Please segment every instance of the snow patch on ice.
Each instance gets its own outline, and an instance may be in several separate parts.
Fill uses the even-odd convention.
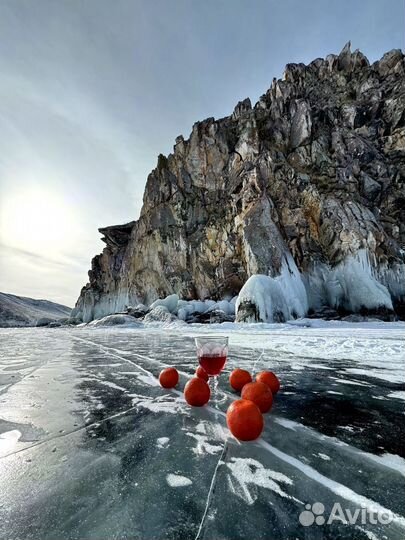
[[[118,367],[122,365],[122,363],[105,363],[101,364],[87,364],[87,367],[93,368],[96,367]]]
[[[336,377],[330,377],[330,379],[334,380],[341,384],[343,384],[355,386],[367,387],[372,386],[368,383],[367,383],[356,381],[343,379]]]
[[[291,430],[296,431],[296,429],[300,424],[297,423],[293,421],[289,420],[285,418],[277,417],[278,418],[274,418],[274,421],[281,426]]]
[[[11,431],[4,432],[0,434],[0,456],[8,454],[12,450],[13,450],[20,438],[21,438],[22,434],[19,430],[9,430]]]
[[[157,379],[151,375],[143,374],[137,374],[137,379],[146,384],[149,386],[160,386],[160,385]]]
[[[326,365],[320,364],[311,363],[310,365],[311,367],[312,368],[324,370],[328,370],[335,371],[335,368],[324,366]]]
[[[297,499],[285,492],[279,484],[284,484],[289,486],[293,485],[293,481],[288,477],[282,473],[267,469],[259,462],[251,458],[233,458],[226,464],[234,477],[230,480],[230,486],[234,493],[245,501],[247,504],[252,505],[256,500],[258,496],[258,492],[257,488],[260,487],[271,490],[282,497],[297,501]],[[236,488],[233,479],[237,483]]]
[[[386,396],[392,398],[396,399],[405,400],[405,391],[395,391],[391,393]]]
[[[338,424],[337,429],[340,429],[348,431],[352,433],[355,432],[355,428],[354,427],[349,425],[341,426],[339,426]]]
[[[405,476],[405,459],[399,456],[394,454],[386,453],[380,456],[374,454],[368,453],[364,453],[369,459],[395,471],[399,473],[403,476]]]
[[[191,485],[192,485],[192,480],[184,476],[176,474],[171,473],[166,476],[166,480],[169,486],[174,488],[181,487],[185,487]]]
[[[367,366],[367,369],[357,368],[346,368],[345,371],[351,373],[358,375],[363,375],[370,378],[375,378],[383,380],[394,383],[404,383],[404,372],[396,370],[386,369],[374,369],[370,366]]]
[[[124,392],[127,392],[127,389],[120,386],[110,381],[107,381],[100,378],[94,377],[87,377],[82,379],[84,380],[82,381],[93,381],[104,386],[106,386],[110,388]],[[98,375],[102,376],[104,375],[100,374]]]
[[[104,381],[98,380],[99,383],[103,385],[123,392],[127,392],[127,389],[120,386],[112,382],[108,381]]]
[[[220,424],[202,421],[197,424],[195,429],[196,433],[187,432],[186,435],[196,440],[198,444],[192,450],[196,455],[217,454],[223,450],[223,446],[220,441],[225,442],[226,438],[226,433]]]
[[[369,540],[380,540],[380,538],[376,536],[373,532],[357,525],[356,524],[356,529],[360,530],[361,531],[366,535]],[[386,536],[385,537],[386,539]]]
[[[186,435],[196,440],[197,444],[192,450],[194,454],[199,455],[205,455],[209,454],[214,455],[222,451],[223,447],[219,444],[214,444],[209,442],[209,437],[205,435],[198,434],[190,432],[187,432]]]
[[[156,399],[154,400],[145,396],[144,398],[140,398],[136,397],[132,399],[133,406],[137,406],[145,408],[155,413],[162,413],[177,414],[185,412],[184,401],[178,398],[174,398],[173,400],[169,400],[166,395],[166,401]]]
[[[156,443],[158,444],[156,444],[158,448],[164,448],[169,442],[170,441],[169,437],[159,437],[161,438],[157,438]]]

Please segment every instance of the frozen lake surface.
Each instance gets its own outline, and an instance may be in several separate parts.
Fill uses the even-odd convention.
[[[301,321],[294,324],[155,327],[146,328],[0,329],[0,538],[9,540],[122,539],[255,539],[303,539],[402,540],[405,536],[405,452],[403,435],[405,394],[404,345],[405,323],[380,323],[356,324],[312,322],[310,329]],[[162,390],[156,379],[163,366],[174,365],[181,371],[180,390],[194,371],[197,363],[192,337],[203,332],[230,334],[230,357],[219,386],[230,401],[234,400],[226,376],[235,366],[251,370],[272,369],[279,375],[282,385],[272,412],[267,416],[263,437],[254,443],[239,444],[228,432],[223,412],[210,407],[195,409],[186,406],[179,391]],[[364,512],[353,524],[344,524],[336,518],[333,522],[303,526],[298,518],[308,504],[323,504],[326,522],[335,503],[339,503],[344,512]],[[367,517],[389,516],[390,524]],[[308,510],[303,519],[312,520]]]

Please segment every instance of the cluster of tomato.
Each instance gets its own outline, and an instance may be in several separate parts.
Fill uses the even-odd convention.
[[[253,383],[251,374],[247,370],[239,369],[235,369],[230,375],[230,383],[233,389],[237,391],[241,391],[241,399],[236,400],[229,406],[226,416],[227,424],[232,434],[241,441],[250,441],[259,437],[264,427],[264,421],[263,414],[269,412],[273,404],[273,396],[280,390],[280,382],[276,375],[270,371],[263,371],[257,374]]]
[[[259,437],[264,427],[263,414],[269,412],[273,404],[273,396],[280,390],[280,381],[272,371],[263,371],[257,374],[254,383],[250,373],[246,370],[237,368],[230,374],[229,381],[232,388],[236,391],[241,393],[241,398],[233,402],[229,407],[226,414],[227,424],[232,434],[238,439],[244,441],[250,441]],[[199,365],[193,378],[186,383],[184,390],[184,398],[189,405],[198,407],[207,404],[210,398],[210,389],[207,383],[209,377],[203,368]],[[163,388],[173,388],[178,384],[179,378],[178,372],[174,366],[163,370],[159,376],[159,382]]]

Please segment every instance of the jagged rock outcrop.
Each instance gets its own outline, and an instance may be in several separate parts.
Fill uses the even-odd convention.
[[[239,103],[229,117],[217,120],[210,118],[195,124],[188,140],[178,136],[172,155],[159,155],[157,166],[148,177],[139,221],[130,224],[100,229],[107,245],[102,254],[93,259],[88,284],[83,288],[74,312],[85,321],[122,310],[124,306],[150,302],[174,293],[185,299],[234,296],[252,274],[264,274],[276,279],[284,270],[295,275],[298,269],[307,290],[309,311],[330,306],[347,312],[388,310],[404,314],[405,181],[405,61],[401,50],[393,50],[371,65],[360,51],[351,52],[349,43],[340,54],[317,59],[309,64],[288,64],[281,80],[274,79],[270,88],[252,108],[249,98]],[[360,297],[352,301],[352,294],[358,283],[351,283],[353,264],[363,268],[367,283],[364,292],[370,295],[375,282],[384,288],[390,301],[381,306],[382,293],[364,306]],[[345,277],[335,274],[341,268]]]

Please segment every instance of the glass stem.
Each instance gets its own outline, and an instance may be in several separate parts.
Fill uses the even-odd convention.
[[[218,376],[214,375],[209,377],[209,385],[211,392],[211,396],[214,398],[218,396]]]

